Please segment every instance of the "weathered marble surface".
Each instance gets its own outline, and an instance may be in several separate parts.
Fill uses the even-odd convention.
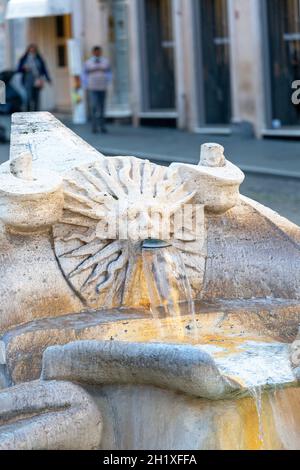
[[[41,373],[43,353],[48,346],[55,345],[62,345],[79,340],[107,340],[133,342],[177,342],[182,339],[185,343],[194,341],[193,332],[189,330],[192,323],[190,316],[183,316],[181,321],[175,323],[165,318],[156,323],[148,312],[135,310],[111,311],[104,311],[100,310],[64,316],[56,318],[42,319],[12,329],[2,336],[0,343],[6,365],[7,377],[15,384],[38,379]],[[199,326],[200,341],[211,341],[215,338],[222,343],[229,344],[233,340],[243,340],[244,338],[269,339],[276,342],[291,343],[297,334],[300,318],[299,305],[297,301],[290,302],[283,299],[265,301],[261,299],[244,301],[222,301],[210,303],[201,303],[196,305],[197,315],[196,321]]]
[[[60,267],[69,283],[80,298],[84,300],[89,308],[129,306],[137,306],[150,302],[141,265],[141,254],[143,241],[149,238],[166,240],[180,251],[189,277],[194,297],[199,295],[203,285],[206,251],[206,236],[204,224],[204,204],[194,208],[194,190],[188,189],[184,181],[179,179],[172,170],[132,157],[109,157],[95,163],[78,167],[64,176],[64,211],[60,221],[53,225],[54,247]],[[183,221],[176,224],[176,215],[180,212],[183,220],[183,210],[187,204],[192,209],[183,233]],[[194,230],[187,225],[194,221]],[[196,222],[199,230],[196,234],[195,228]],[[136,285],[137,277],[139,281],[138,289]],[[196,209],[199,213],[196,221]]]
[[[77,312],[83,310],[84,306],[80,299],[74,294],[71,288],[65,280],[63,275],[58,266],[52,246],[53,242],[51,232],[37,232],[29,236],[25,233],[7,232],[3,233],[0,228],[0,257],[1,261],[0,268],[2,282],[0,286],[1,299],[0,306],[0,333],[4,332],[15,325],[23,324],[41,317],[53,317],[63,315],[69,312]]]
[[[74,168],[76,165],[92,163],[104,157],[103,155],[88,144],[71,130],[66,127],[51,114],[44,112],[37,113],[17,113],[12,116],[12,127],[10,153],[10,162],[23,153],[29,150],[34,154],[33,170],[37,169],[42,170],[50,170],[62,174],[68,170]],[[9,171],[7,164],[0,167],[0,173]]]
[[[70,383],[58,382],[45,382],[37,381],[0,391],[0,450],[90,450],[99,448],[102,434],[102,420],[101,415],[93,401],[85,391],[79,387]]]
[[[125,385],[129,384],[142,385],[150,385],[208,399],[218,399],[240,389],[238,384],[221,375],[210,355],[201,350],[187,345],[181,346],[166,344],[157,344],[89,341],[89,342],[80,341],[69,344],[63,347],[57,346],[50,347],[45,351],[43,360],[42,379],[47,380],[57,379],[94,385]]]
[[[102,311],[68,315],[56,318],[52,318],[31,322],[25,325],[12,329],[2,336],[0,343],[2,347],[7,374],[11,383],[16,384],[38,379],[41,373],[43,353],[48,346],[68,344],[77,340],[90,340],[118,338],[118,337],[131,340],[136,336],[136,331],[145,329],[145,334],[147,334],[147,325],[153,331],[152,321],[148,314],[143,312],[127,311],[122,312],[112,311],[107,312]],[[132,324],[132,328],[128,328],[129,323]]]
[[[89,386],[88,391],[93,397],[102,413],[105,430],[101,444],[101,449],[108,450],[161,450],[296,450],[300,450],[300,388],[291,388],[263,393],[258,392],[256,396],[238,399],[215,400],[204,400],[153,387],[137,386],[106,386],[100,389]]]
[[[215,144],[204,145],[199,166],[176,164],[167,169],[132,159],[107,159],[86,144],[48,113],[15,115],[13,123],[11,161],[0,167],[0,275],[4,281],[0,286],[0,388],[40,378],[44,355],[43,380],[0,391],[0,448],[87,448],[126,449],[130,448],[253,449],[261,448],[282,449],[299,448],[300,423],[299,390],[291,387],[297,385],[298,368],[293,359],[300,316],[300,228],[266,208],[239,195],[239,187],[245,176],[225,158],[223,148]],[[121,249],[118,236],[109,243],[117,248],[111,252],[105,245],[100,255],[102,240],[98,224],[109,216],[110,208],[102,216],[103,197],[129,200],[133,224],[144,217],[145,191],[155,200],[162,179],[166,185],[161,212],[168,211],[169,194],[176,193],[172,201],[199,204],[204,215],[200,242],[189,250],[190,260],[185,256],[186,240],[177,246],[182,252],[195,299],[217,304],[202,312],[203,303],[198,305],[198,322],[201,331],[196,342],[192,336],[192,320],[184,316],[175,323],[168,319],[157,322],[149,316],[149,298],[145,284],[139,246],[135,252],[136,260],[132,281],[123,283],[131,254]],[[79,381],[88,393],[69,383],[52,383],[52,379]],[[286,388],[277,392],[260,393],[278,385]],[[101,445],[101,418],[98,410],[103,411],[104,435]],[[91,280],[92,292],[86,296],[85,282]],[[138,181],[135,194],[131,195],[128,187]],[[252,393],[252,397],[239,399],[241,393]],[[115,298],[112,286],[122,294]],[[74,280],[79,271],[82,278]],[[231,392],[239,395],[229,399]],[[128,310],[113,310],[121,306]]]
[[[32,163],[33,156],[29,153],[25,153],[16,158],[12,161],[10,166],[11,172],[6,174],[0,173],[0,209],[1,219],[8,230],[14,230],[21,233],[24,232],[32,233],[40,229],[45,230],[60,220],[62,216],[64,203],[63,190],[63,179],[57,174],[49,170],[45,171],[39,170],[32,171]]]
[[[44,355],[43,379],[55,378],[78,381],[88,392],[101,411],[104,429],[101,448],[106,450],[151,449],[155,450],[164,449],[175,450],[186,449],[213,450],[300,449],[300,423],[299,388],[295,388],[296,382],[277,384],[277,391],[270,390],[271,368],[265,367],[264,385],[255,379],[261,372],[253,350],[248,359],[253,362],[253,387],[245,398],[242,386],[219,375],[215,368],[221,353],[216,352],[215,362],[201,351],[188,345],[142,344],[108,342],[77,342],[66,346],[49,348]],[[278,354],[271,351],[270,360],[274,362],[273,372],[285,380],[285,375]],[[285,344],[286,353],[289,347]]]
[[[171,164],[170,168],[176,170],[181,180],[185,181],[188,189],[196,192],[195,199],[195,204],[204,204],[207,212],[218,214],[224,213],[238,204],[240,195],[239,190],[240,186],[243,182],[245,177],[242,171],[230,162],[226,160],[224,153],[225,149],[221,146],[216,144],[203,144],[201,151],[199,166],[180,163],[175,163]]]
[[[293,369],[295,376],[300,383],[300,331],[299,329],[299,333],[294,342],[291,344],[290,349],[290,357],[291,365]]]

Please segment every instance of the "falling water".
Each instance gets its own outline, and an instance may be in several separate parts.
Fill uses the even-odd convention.
[[[172,342],[187,342],[197,347],[211,355],[217,367],[222,375],[240,383],[241,389],[247,392],[255,405],[256,412],[251,415],[251,426],[243,435],[250,448],[266,449],[273,446],[281,446],[287,448],[299,446],[299,437],[297,423],[295,425],[295,432],[291,443],[286,430],[287,426],[280,411],[283,403],[287,406],[285,400],[279,403],[265,391],[270,387],[274,388],[278,384],[287,386],[293,383],[294,379],[289,360],[289,348],[287,344],[272,341],[268,338],[264,339],[260,336],[247,337],[234,334],[230,337],[218,335],[213,338],[203,332],[201,336],[197,334],[197,325],[195,311],[195,303],[192,299],[192,292],[181,253],[173,247],[163,242],[151,240],[144,243],[143,250],[143,266],[149,294],[153,318],[158,324],[161,338],[165,341]],[[271,433],[266,424],[266,419],[270,420],[271,414],[274,418],[276,427]],[[241,399],[239,405],[247,407],[247,398]],[[236,443],[230,443],[229,447],[239,446],[240,442],[238,434]],[[242,422],[244,414],[239,415],[237,406],[237,415]],[[293,392],[281,391],[287,394]],[[224,442],[224,449],[228,444]]]
[[[155,240],[147,240],[143,246],[143,266],[149,294],[152,314],[156,321],[160,319],[168,319],[170,325],[180,329],[179,336],[184,336],[191,332],[196,332],[195,305],[192,296],[192,292],[189,280],[187,276],[185,265],[180,252],[175,248],[167,243]],[[192,318],[192,325],[184,326],[185,318]],[[163,336],[167,334],[165,326],[163,331],[160,323],[160,331]]]
[[[263,387],[259,386],[258,387],[254,387],[249,389],[249,394],[253,397],[255,404],[257,413],[258,423],[258,428],[259,432],[258,436],[261,443],[261,445],[262,451],[265,447],[264,429],[263,426],[263,418],[262,397],[262,388]]]

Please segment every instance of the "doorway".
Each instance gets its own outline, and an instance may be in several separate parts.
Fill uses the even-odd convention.
[[[231,97],[230,42],[229,25],[227,0],[198,0],[196,15],[196,20],[198,24],[198,33],[197,61],[199,65],[201,89],[199,95],[200,101],[199,105],[200,111],[200,125],[207,125],[220,126],[230,124],[231,118]]]
[[[52,111],[70,112],[71,108],[70,78],[69,74],[67,40],[72,37],[71,15],[65,15],[63,16],[55,16],[32,19],[30,23],[30,32],[29,41],[37,44],[46,62],[52,81],[51,86],[47,85],[42,94],[42,110]]]
[[[53,66],[53,73],[54,71],[53,79],[55,90],[55,108],[60,111],[69,111],[71,106],[70,97],[70,79],[68,65],[68,48],[67,41],[72,37],[71,16],[69,15],[65,15],[63,16],[59,16],[53,17],[53,24],[54,48],[55,54]]]
[[[142,71],[144,86],[143,93],[144,111],[160,111],[167,112],[176,110],[175,60],[175,46],[173,22],[173,9],[172,0],[143,0],[141,3],[142,7],[141,12],[141,31],[143,47],[142,59]]]

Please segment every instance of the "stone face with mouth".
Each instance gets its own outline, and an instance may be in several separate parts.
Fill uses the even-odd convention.
[[[47,113],[15,115],[13,119],[11,161],[0,168],[0,273],[3,280],[0,287],[0,387],[6,387],[0,395],[0,439],[9,432],[9,440],[3,440],[3,448],[71,448],[75,447],[121,449],[135,448],[212,449],[300,448],[299,370],[297,333],[300,321],[300,229],[277,214],[240,195],[239,190],[244,174],[224,157],[224,148],[216,144],[203,145],[199,165],[172,164],[169,169],[131,157],[104,158]],[[145,239],[164,240],[181,254],[195,307],[194,317],[183,303],[180,317],[153,317],[150,312],[150,300],[142,262],[142,247]],[[59,434],[47,445],[42,433],[52,433],[64,418],[74,424],[68,440]],[[43,392],[38,406],[33,412],[31,403],[19,409],[21,398],[35,393]],[[82,438],[82,427],[93,409],[97,412],[85,439]],[[70,410],[65,417],[61,407],[68,387],[75,393],[68,403]],[[57,394],[51,417],[43,413],[48,408],[51,389]],[[11,400],[9,414],[20,419],[7,420],[7,400]],[[181,216],[188,206],[188,224]],[[23,438],[25,430],[29,435],[26,446]],[[70,382],[80,383],[76,391]],[[28,154],[28,141],[34,156]]]

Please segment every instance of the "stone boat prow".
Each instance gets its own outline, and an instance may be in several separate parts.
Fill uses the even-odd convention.
[[[24,114],[13,116],[10,162],[0,166],[0,276],[0,388],[6,388],[0,395],[0,436],[7,448],[80,448],[129,449],[154,448],[217,449],[300,448],[299,368],[300,364],[298,333],[300,321],[300,228],[261,205],[240,195],[244,174],[224,157],[224,148],[216,144],[203,144],[199,165],[174,164],[167,168],[133,157],[105,157],[79,138],[48,113]],[[143,236],[123,238],[118,230],[106,238],[103,228],[114,222],[121,204],[122,221],[129,210],[131,228],[136,228],[141,221],[146,232],[151,226],[157,240],[158,225],[149,220],[149,211],[154,208],[162,221],[167,214],[171,217],[170,245],[181,253],[196,309],[195,319],[184,312],[179,319],[153,318],[150,313],[150,300],[142,263]],[[175,215],[188,204],[190,219],[196,221],[197,233],[174,230]],[[70,437],[55,431],[65,419],[74,427]],[[92,413],[93,418],[84,439],[81,434]],[[23,408],[19,402],[31,395],[33,399]],[[40,390],[43,395],[35,408],[34,397]],[[11,402],[8,408],[1,404],[1,397]],[[54,401],[48,399],[52,390],[57,394]],[[49,407],[54,410],[51,416],[44,416]],[[197,341],[192,333],[196,323]],[[75,392],[68,401],[67,391]]]

